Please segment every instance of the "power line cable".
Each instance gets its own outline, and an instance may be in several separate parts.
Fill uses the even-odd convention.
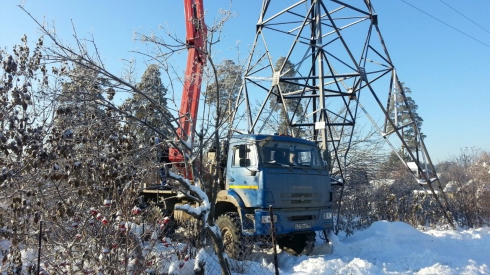
[[[474,21],[460,12],[456,9],[451,6],[442,0],[438,0],[447,6],[452,9],[459,14],[465,18],[470,21],[477,26],[484,30],[488,33],[490,33],[490,31],[485,28]]]
[[[490,48],[490,45],[485,43],[470,35],[456,28],[428,13],[413,5],[409,3],[404,0],[401,0],[401,1],[415,9],[438,21],[443,24],[464,35],[476,41],[485,46]]]

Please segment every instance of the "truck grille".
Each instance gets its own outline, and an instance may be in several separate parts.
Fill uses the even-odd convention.
[[[317,216],[315,215],[305,215],[301,216],[291,216],[286,218],[290,221],[297,221],[312,220],[316,220],[317,218]]]
[[[305,193],[281,193],[280,196],[282,203],[287,203],[299,205],[297,204],[317,204],[321,203],[321,194]]]

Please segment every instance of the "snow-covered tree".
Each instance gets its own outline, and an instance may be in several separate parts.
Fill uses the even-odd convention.
[[[159,134],[150,128],[148,127],[139,127],[137,122],[134,120],[128,120],[128,126],[135,131],[139,138],[148,142],[151,137],[163,134],[167,139],[172,137],[173,133],[172,126],[165,123],[172,115],[168,109],[167,99],[166,96],[167,90],[162,81],[159,66],[155,64],[151,64],[147,68],[141,78],[141,80],[136,86],[136,88],[146,95],[144,97],[143,95],[136,93],[126,100],[122,107],[129,111],[137,120],[142,121],[154,128],[158,129]],[[152,101],[147,98],[148,96]]]
[[[143,91],[126,83],[121,79],[108,77],[108,72],[85,51],[77,52],[60,44],[43,48],[43,40],[39,40],[34,51],[29,50],[26,37],[21,45],[14,47],[12,55],[6,49],[0,52],[2,76],[0,84],[3,102],[0,120],[1,161],[2,165],[0,177],[2,192],[0,197],[2,233],[2,250],[3,268],[14,274],[35,268],[37,263],[35,253],[29,252],[33,257],[21,257],[27,252],[37,247],[38,231],[42,222],[42,268],[50,273],[100,272],[106,274],[124,274],[155,268],[163,261],[147,260],[159,256],[151,249],[165,234],[164,217],[159,209],[150,205],[143,209],[138,208],[141,185],[160,167],[154,161],[154,148],[147,144],[142,144],[136,133],[130,130],[126,121],[138,119],[112,103],[111,98],[123,85],[143,95]],[[176,261],[184,261],[185,251],[175,244],[166,253]],[[153,129],[145,120],[139,120],[141,128],[148,127],[158,133],[159,129]],[[56,66],[47,71],[45,60]],[[151,239],[153,243],[143,244],[140,239]],[[145,231],[140,230],[144,221],[146,225]],[[49,37],[57,43],[56,37]]]
[[[42,268],[50,273],[75,273],[80,272],[125,273],[142,269],[145,255],[137,225],[143,221],[137,207],[138,191],[141,183],[149,174],[146,169],[157,169],[152,166],[150,147],[140,147],[136,136],[122,125],[120,113],[115,112],[103,95],[110,91],[102,74],[93,67],[98,64],[89,62],[71,62],[65,58],[48,72],[44,60],[56,60],[51,47],[43,54],[42,39],[37,42],[35,50],[30,55],[27,40],[23,38],[23,45],[14,47],[14,56],[2,50],[1,55],[6,57],[3,68],[2,91],[6,99],[13,96],[14,100],[3,105],[10,115],[0,118],[3,155],[1,205],[4,211],[0,218],[4,246],[0,252],[6,270],[14,274],[21,274],[23,269],[31,269],[37,264],[36,257],[19,257],[33,249],[41,233],[43,252],[41,256]],[[145,222],[154,225],[165,217],[155,207],[149,207],[146,211]],[[42,223],[42,232],[36,232]]]

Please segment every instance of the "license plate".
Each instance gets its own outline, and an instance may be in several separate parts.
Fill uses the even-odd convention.
[[[312,224],[310,223],[297,223],[299,224],[295,224],[295,229],[308,229],[312,227]]]

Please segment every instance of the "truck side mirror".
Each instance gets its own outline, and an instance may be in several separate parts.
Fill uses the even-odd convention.
[[[244,144],[240,145],[239,146],[239,157],[240,159],[244,159],[247,158],[247,152],[250,150],[246,147],[248,146]]]
[[[242,158],[244,159],[240,158],[239,163],[240,167],[247,167],[251,165],[250,159]]]

